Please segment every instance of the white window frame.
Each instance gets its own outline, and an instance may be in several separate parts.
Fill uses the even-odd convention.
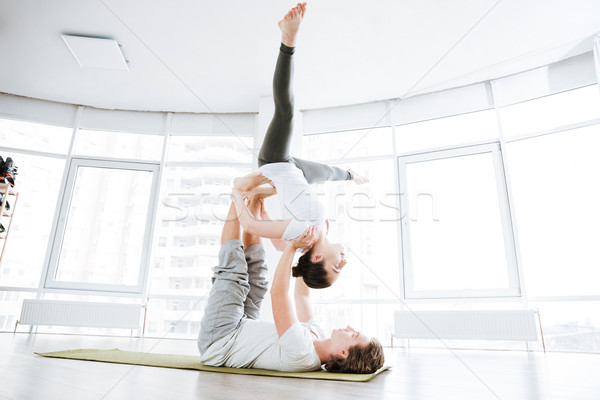
[[[459,147],[450,149],[424,152],[398,157],[399,180],[400,196],[401,215],[403,215],[401,223],[402,257],[405,299],[470,298],[520,297],[521,293],[515,244],[506,180],[499,142],[483,144]],[[509,281],[509,288],[497,289],[427,290],[414,290],[414,274],[412,260],[410,214],[408,202],[408,194],[406,165],[415,162],[423,162],[463,156],[468,156],[484,153],[491,153],[493,158],[503,234],[507,264],[507,270]]]
[[[61,201],[59,216],[54,232],[48,270],[43,287],[49,289],[83,290],[109,292],[142,294],[148,277],[148,268],[150,260],[151,240],[151,227],[154,220],[156,197],[152,194],[149,198],[148,210],[146,220],[146,227],[143,240],[142,253],[139,269],[137,285],[106,284],[83,282],[69,282],[56,280],[59,257],[65,233],[66,224],[78,170],[79,167],[91,167],[153,172],[150,194],[156,193],[158,189],[158,183],[160,164],[156,163],[128,161],[117,161],[108,159],[92,158],[75,158],[71,159],[63,197]]]

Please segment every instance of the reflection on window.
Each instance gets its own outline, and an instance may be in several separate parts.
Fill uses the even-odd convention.
[[[566,125],[600,117],[600,93],[597,85],[590,86],[553,95],[505,107],[499,109],[504,137],[509,138],[523,134],[535,132],[539,132]]]
[[[515,142],[508,144],[506,153],[510,167],[510,174],[525,282],[528,296],[565,295],[598,295],[600,278],[600,255],[597,250],[600,242],[600,208],[600,187],[597,182],[600,169],[600,159],[597,152],[600,147],[600,125],[587,127]]]
[[[344,158],[349,158],[369,156],[387,155],[393,153],[391,130],[390,127],[366,129],[303,136],[303,157],[309,160],[334,160]]]
[[[442,118],[421,122],[397,126],[396,129],[396,139],[397,153],[401,154],[419,150],[434,148],[487,140],[498,138],[497,121],[494,109],[485,111],[477,112]]]

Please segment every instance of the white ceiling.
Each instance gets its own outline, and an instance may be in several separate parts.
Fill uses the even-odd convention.
[[[218,1],[182,0],[168,2],[159,0],[19,0],[0,0],[0,92],[56,101],[112,109],[193,112],[257,112],[260,97],[270,95],[272,74],[280,37],[276,23],[295,2],[270,0],[254,2],[235,0]],[[593,34],[600,31],[600,0],[385,0],[363,1],[320,0],[309,3],[297,50],[295,86],[297,105],[303,109],[360,103],[427,92],[506,75],[590,51]],[[113,38],[119,42],[131,71],[81,69],[61,38],[61,33]]]

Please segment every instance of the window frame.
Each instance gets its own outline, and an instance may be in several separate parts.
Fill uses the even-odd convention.
[[[397,157],[400,194],[400,210],[403,217],[400,223],[402,252],[401,273],[403,277],[405,299],[434,299],[457,298],[482,298],[521,297],[521,285],[519,277],[517,257],[507,186],[500,145],[499,141],[480,145],[456,147],[451,149],[428,151]],[[410,210],[408,204],[408,194],[406,164],[431,161],[455,157],[475,155],[484,153],[491,153],[493,158],[501,220],[507,264],[507,270],[509,282],[509,288],[501,289],[422,290],[414,290],[414,275],[412,258],[410,216]]]
[[[64,193],[60,201],[60,209],[57,223],[53,230],[51,237],[52,242],[48,267],[44,282],[44,289],[58,289],[82,291],[101,292],[143,294],[149,275],[149,266],[152,241],[151,227],[155,218],[157,197],[150,195],[147,211],[141,257],[138,274],[138,280],[136,285],[94,283],[73,281],[75,282],[60,281],[56,279],[60,254],[65,234],[67,220],[79,167],[92,167],[152,172],[152,181],[150,193],[156,193],[159,181],[160,164],[151,162],[119,161],[109,159],[77,157],[73,157],[70,161]]]

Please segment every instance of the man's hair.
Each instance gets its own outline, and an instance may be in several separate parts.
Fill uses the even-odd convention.
[[[331,284],[327,279],[327,275],[324,263],[320,262],[313,263],[311,260],[313,249],[310,249],[298,259],[298,263],[292,269],[292,277],[302,277],[307,286],[314,289],[319,289],[331,286]]]
[[[346,358],[338,355],[331,355],[325,365],[325,369],[329,372],[356,373],[373,373],[383,366],[384,362],[384,354],[382,345],[376,338],[372,338],[370,342],[364,346],[357,345],[353,346],[348,349],[348,354]]]

